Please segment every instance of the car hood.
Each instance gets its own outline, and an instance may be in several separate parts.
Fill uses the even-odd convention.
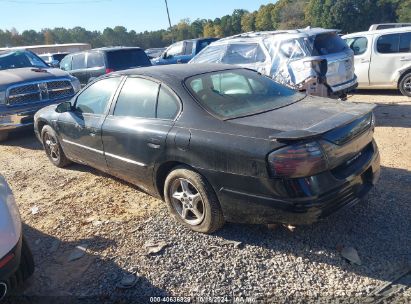
[[[245,125],[273,130],[272,134],[272,138],[288,140],[296,140],[309,137],[317,136],[337,127],[347,124],[362,116],[371,112],[375,106],[374,104],[368,104],[347,102],[318,97],[308,96],[300,101],[278,109],[267,112],[249,116],[230,120],[232,123]]]
[[[38,81],[44,80],[53,79],[57,77],[69,77],[68,73],[62,70],[55,68],[50,68],[40,69],[31,67],[29,68],[23,68],[4,70],[0,70],[0,87],[5,87],[11,84],[15,84],[23,82]]]

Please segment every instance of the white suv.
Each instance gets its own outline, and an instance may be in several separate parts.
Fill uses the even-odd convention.
[[[358,87],[370,89],[399,89],[403,95],[411,97],[411,27],[404,27],[402,28],[395,28],[355,33],[350,34],[342,37],[354,52],[354,58],[355,72],[358,78]]]
[[[31,275],[34,271],[34,264],[31,252],[25,240],[22,235],[22,225],[19,212],[12,193],[5,179],[0,174],[0,301],[5,297],[8,291],[15,288]]]

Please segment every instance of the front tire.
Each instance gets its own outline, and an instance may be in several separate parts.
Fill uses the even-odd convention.
[[[0,142],[2,142],[8,139],[8,133],[0,133]]]
[[[41,134],[42,142],[47,156],[52,163],[56,166],[61,168],[67,166],[71,161],[66,157],[58,139],[57,135],[53,129],[48,125],[47,125],[42,128]]]
[[[202,175],[185,167],[178,167],[166,177],[164,192],[164,196],[170,212],[179,222],[188,227],[194,231],[208,234],[219,230],[224,224],[224,218],[220,204],[214,191]]]
[[[399,82],[399,87],[400,91],[404,96],[411,97],[411,72],[409,73],[408,73],[402,77],[400,83]]]

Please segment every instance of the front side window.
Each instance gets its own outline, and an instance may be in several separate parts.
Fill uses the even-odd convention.
[[[60,68],[65,71],[69,71],[71,70],[72,62],[72,57],[73,56],[69,55],[64,58],[63,59],[60,63]]]
[[[128,78],[122,88],[117,100],[114,112],[114,116],[127,116],[145,118],[154,118],[156,114],[156,107],[159,84],[150,80],[139,78]]]
[[[88,53],[87,60],[87,68],[93,68],[100,67],[104,67],[105,63],[104,62],[104,58],[102,54],[97,52],[90,52],[92,53]]]
[[[77,70],[86,68],[85,58],[85,54],[83,53],[81,54],[79,54],[73,55],[72,60],[72,70]]]
[[[222,119],[228,119],[245,116],[272,110],[295,102],[302,99],[306,95],[298,93],[293,90],[279,84],[267,77],[261,75],[256,72],[244,69],[221,71],[194,76],[186,80],[186,84],[189,90],[200,104],[207,110],[216,116]]]
[[[171,46],[167,51],[167,57],[178,56],[182,55],[183,53],[183,49],[184,45],[182,41]]]
[[[120,82],[121,78],[117,77],[113,77],[104,79],[103,79],[94,83],[84,90],[78,97],[76,101],[75,108],[76,112],[82,113],[95,114],[99,115],[104,114],[107,107],[118,86]]]
[[[348,38],[347,41],[348,46],[354,51],[354,55],[359,55],[364,54],[367,50],[368,43],[368,39],[365,37],[357,37],[353,38]]]
[[[210,45],[204,49],[196,56],[189,62],[191,63],[220,63],[226,51],[227,47],[227,45]]]
[[[380,53],[386,54],[393,53],[398,53],[399,51],[399,47],[400,35],[398,34],[389,34],[387,35],[383,35],[378,38],[377,43],[377,51]]]

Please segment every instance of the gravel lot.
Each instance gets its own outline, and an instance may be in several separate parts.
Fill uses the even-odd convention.
[[[365,297],[411,267],[411,100],[393,92],[363,91],[348,100],[378,103],[376,137],[382,157],[381,179],[370,195],[368,201],[333,215],[326,220],[311,226],[297,227],[293,232],[283,227],[269,230],[266,226],[226,224],[223,230],[211,236],[194,233],[177,224],[169,217],[164,203],[141,192],[135,187],[85,166],[75,165],[60,170],[50,163],[32,133],[20,134],[0,146],[0,171],[7,179],[13,190],[25,224],[24,229],[35,256],[36,270],[23,292],[24,296],[12,297],[9,302],[23,303],[44,302],[57,303],[66,300],[89,302],[149,303],[151,297],[190,297],[191,302],[241,302],[240,298],[249,302],[335,302],[364,303]],[[409,274],[388,287],[388,292],[396,291],[390,302],[406,303],[411,301],[410,280]],[[351,264],[341,257],[340,251],[345,245],[357,249],[362,265]],[[156,243],[163,241],[168,245],[160,253],[149,255],[144,245],[149,241]],[[85,256],[71,262],[75,246],[87,246]],[[124,288],[128,282],[131,288]],[[178,300],[172,298],[159,300]]]

